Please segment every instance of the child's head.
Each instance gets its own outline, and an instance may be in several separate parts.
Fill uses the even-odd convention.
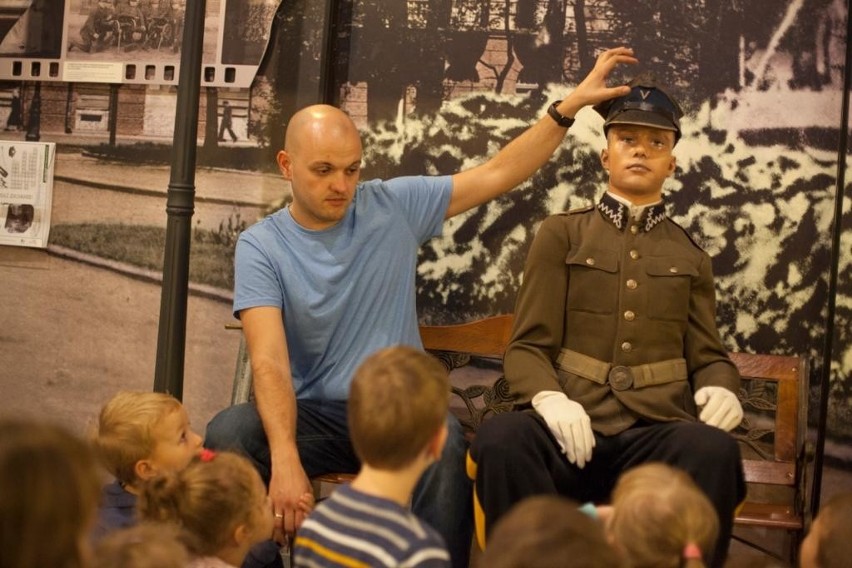
[[[540,495],[525,499],[517,504],[498,521],[491,532],[480,565],[492,568],[513,568],[519,566],[530,568],[554,568],[568,565],[589,568],[611,568],[620,566],[620,560],[605,536],[601,524],[579,510],[577,503],[556,495]]]
[[[395,346],[380,350],[367,358],[357,370],[350,389],[348,405],[348,420],[353,446],[359,458],[366,464],[377,469],[396,470],[408,465],[425,450],[437,459],[440,455],[446,435],[445,424],[448,409],[450,387],[446,370],[434,357],[420,350],[405,346]]]
[[[90,568],[184,568],[190,563],[190,556],[178,532],[171,525],[156,523],[141,523],[134,526],[118,530],[109,534],[100,541],[95,549],[93,561]]]
[[[612,498],[613,512],[608,525],[610,536],[629,564],[635,568],[650,567],[658,568],[688,566],[702,566],[714,549],[718,531],[718,516],[711,503],[686,472],[661,463],[648,463],[627,471],[618,480]]]
[[[181,471],[167,472],[148,481],[144,486],[137,506],[141,517],[146,520],[175,523],[186,530],[188,547],[192,553],[202,556],[220,555],[223,550],[235,547],[247,551],[253,544],[271,538],[273,527],[272,507],[264,485],[254,466],[246,458],[231,452],[212,453],[207,451]]]
[[[100,492],[100,485],[95,459],[91,448],[84,442],[59,426],[27,420],[1,419],[0,424],[0,536],[0,568],[39,568],[47,566],[70,568],[79,568],[85,564],[88,556],[88,534],[96,513]]]
[[[852,533],[852,492],[836,495],[821,507],[807,535],[801,545],[800,558],[800,568],[843,568],[852,567],[852,544],[849,537]]]
[[[100,413],[97,433],[95,441],[102,461],[107,470],[123,485],[132,486],[161,472],[183,469],[201,449],[201,437],[190,429],[187,413],[179,401],[170,395],[156,392],[120,392],[104,405]]]

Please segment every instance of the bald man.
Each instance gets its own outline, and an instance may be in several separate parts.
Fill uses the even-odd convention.
[[[582,108],[629,92],[629,86],[606,87],[606,78],[617,64],[636,62],[631,49],[621,47],[603,52],[588,76],[565,99],[553,104],[546,115],[485,163],[453,175],[407,177],[358,183],[363,153],[359,133],[348,115],[333,107],[319,104],[300,110],[291,118],[277,162],[283,177],[291,183],[293,203],[243,232],[236,247],[234,314],[241,319],[251,359],[256,402],[224,409],[208,426],[206,446],[240,449],[249,455],[268,482],[277,523],[285,533],[292,533],[302,523],[311,489],[309,478],[328,472],[357,472],[360,466],[349,439],[346,410],[349,385],[359,364],[372,353],[387,346],[403,344],[421,348],[415,302],[415,276],[418,247],[441,232],[443,220],[480,205],[516,187],[546,162],[562,140],[576,113]],[[449,437],[441,460],[427,471],[413,494],[412,511],[439,531],[447,543],[454,566],[467,566],[471,540],[471,488],[464,469],[466,445],[458,420],[448,416]]]

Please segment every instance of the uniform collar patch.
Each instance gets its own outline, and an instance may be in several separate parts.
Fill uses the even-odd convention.
[[[629,218],[629,211],[628,206],[622,203],[605,192],[597,204],[598,209],[604,218],[611,222],[616,228],[623,231],[627,227]],[[649,232],[658,224],[666,218],[665,206],[664,201],[647,207],[643,211],[638,222],[639,230],[645,232]]]

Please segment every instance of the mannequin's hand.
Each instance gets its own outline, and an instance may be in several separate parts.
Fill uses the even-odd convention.
[[[569,399],[564,393],[556,391],[542,391],[533,397],[532,404],[537,413],[542,417],[570,462],[575,464],[582,469],[591,459],[595,441],[589,416],[580,404]]]
[[[699,417],[702,422],[729,432],[741,423],[743,416],[743,409],[735,393],[723,387],[713,386],[706,386],[699,389],[694,396],[695,404],[702,408]]]

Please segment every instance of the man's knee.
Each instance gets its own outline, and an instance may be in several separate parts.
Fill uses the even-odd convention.
[[[247,451],[247,440],[266,439],[261,420],[253,403],[246,403],[228,407],[218,413],[207,425],[204,444],[207,448],[220,450],[229,449]]]
[[[453,415],[449,414],[446,420],[448,432],[447,438],[443,452],[442,457],[447,458],[449,457],[463,459],[466,454],[469,445],[465,435],[463,427],[457,418]]]

